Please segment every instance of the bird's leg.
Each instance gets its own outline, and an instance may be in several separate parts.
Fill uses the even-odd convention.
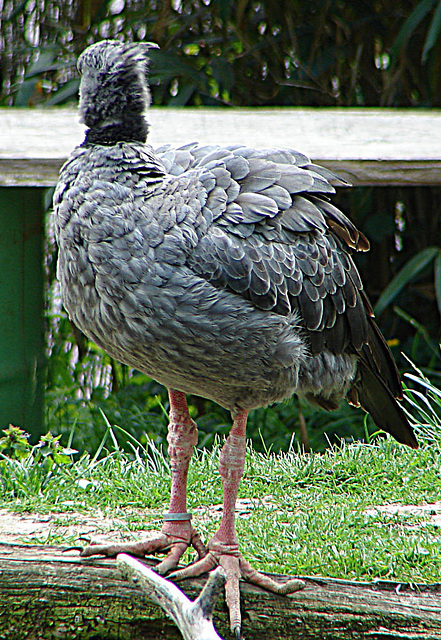
[[[246,448],[246,432],[247,412],[242,412],[236,416],[230,433],[221,451],[219,462],[219,471],[223,486],[223,510],[221,522],[218,530],[208,544],[209,550],[216,564],[220,564],[223,568],[226,575],[225,592],[227,605],[229,609],[230,625],[233,632],[240,638],[241,619],[239,582],[240,576],[239,557],[239,549],[235,526],[235,508],[239,486],[244,471]]]
[[[236,413],[231,431],[222,449],[220,456],[219,470],[223,485],[223,513],[219,529],[207,545],[208,551],[207,555],[193,564],[181,570],[173,572],[169,577],[174,580],[180,580],[190,577],[195,577],[219,565],[224,569],[226,576],[225,592],[229,613],[231,629],[238,640],[241,636],[241,618],[239,582],[240,578],[276,593],[283,594],[291,593],[304,587],[302,580],[292,579],[284,583],[279,583],[271,578],[255,570],[240,554],[235,527],[235,506],[240,482],[243,474],[246,450],[246,433],[247,411]]]
[[[171,494],[169,510],[164,516],[164,525],[158,534],[146,540],[134,543],[96,544],[91,544],[82,550],[81,554],[84,558],[93,555],[103,555],[113,557],[120,553],[125,553],[141,557],[157,552],[167,552],[165,559],[156,566],[155,570],[162,574],[176,567],[179,560],[187,548],[191,545],[196,549],[199,559],[206,554],[206,550],[199,536],[191,524],[191,516],[187,511],[186,497],[188,468],[194,447],[197,443],[197,429],[196,424],[190,417],[186,400],[185,394],[179,391],[169,390],[170,407],[168,433],[167,439],[169,444],[168,452],[171,460]]]
[[[197,443],[197,427],[195,421],[190,417],[185,394],[179,391],[169,390],[170,407],[168,433],[167,437],[171,468],[171,490],[169,511],[164,516],[164,523],[161,532],[174,540],[167,557],[154,569],[163,574],[176,567],[180,558],[188,546],[192,544],[196,550],[200,559],[207,553],[199,535],[191,525],[191,516],[187,511],[187,481],[189,465],[193,450]]]

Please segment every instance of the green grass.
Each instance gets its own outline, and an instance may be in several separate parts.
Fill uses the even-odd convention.
[[[240,488],[237,527],[242,551],[255,567],[268,572],[302,575],[322,575],[359,580],[384,579],[411,582],[439,582],[441,573],[441,532],[425,514],[374,512],[373,507],[391,504],[424,505],[440,500],[441,479],[441,394],[419,372],[415,379],[418,388],[409,392],[409,406],[417,423],[421,447],[417,452],[399,445],[390,439],[378,438],[371,443],[343,443],[324,452],[303,455],[293,450],[276,454],[259,452],[250,446],[247,455],[245,476]],[[48,436],[32,448],[21,431],[11,428],[0,441],[0,488],[4,507],[14,511],[57,514],[48,534],[32,541],[41,543],[72,544],[73,539],[64,539],[56,524],[65,524],[78,513],[117,518],[120,532],[129,539],[137,538],[137,530],[160,527],[160,517],[168,502],[170,471],[168,458],[151,439],[144,447],[119,428],[106,424],[106,437],[94,453],[75,453],[71,447],[73,432],[64,448],[59,437]],[[211,449],[198,450],[193,458],[189,479],[189,509],[194,512],[194,522],[205,540],[214,533],[220,520],[220,510],[210,508],[221,503],[221,484],[217,469],[221,441],[219,437]],[[131,444],[131,451],[120,448],[118,437]]]

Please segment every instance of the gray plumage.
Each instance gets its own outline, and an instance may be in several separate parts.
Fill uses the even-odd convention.
[[[395,398],[401,396],[401,386],[393,359],[375,323],[350,252],[369,249],[367,240],[329,200],[335,185],[346,184],[327,170],[311,163],[307,156],[289,149],[256,150],[236,144],[224,148],[193,143],[177,149],[167,146],[154,150],[145,143],[148,128],[142,111],[148,106],[147,46],[105,41],[88,48],[78,60],[82,75],[80,113],[88,129],[84,143],[76,149],[62,168],[54,199],[57,239],[59,246],[58,272],[64,306],[75,325],[113,357],[142,371],[170,388],[207,397],[233,412],[253,409],[297,394],[331,410],[345,397],[369,411],[378,425],[409,446],[417,446],[412,430]]]

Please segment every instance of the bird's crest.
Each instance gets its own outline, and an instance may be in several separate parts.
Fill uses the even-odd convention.
[[[104,40],[90,46],[79,56],[78,69],[82,76],[80,87],[80,119],[90,130],[87,135],[87,141],[103,144],[113,144],[121,140],[145,142],[148,129],[144,114],[150,103],[150,96],[147,79],[148,50],[158,46],[152,43],[137,43],[127,44],[114,40]]]
[[[77,66],[81,75],[86,71],[86,69],[105,74],[120,71],[125,67],[139,65],[146,71],[149,62],[148,53],[149,49],[154,48],[159,48],[157,44],[148,42],[130,43],[123,43],[117,40],[102,40],[88,47],[79,57]]]

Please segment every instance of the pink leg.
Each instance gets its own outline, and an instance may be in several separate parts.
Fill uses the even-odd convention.
[[[169,445],[168,450],[171,466],[171,489],[169,513],[187,513],[187,480],[189,465],[194,447],[197,443],[197,430],[195,422],[191,419],[188,410],[185,394],[181,392],[169,390],[170,403],[169,420],[167,440]],[[164,526],[169,534],[178,535],[190,527],[189,521],[169,521]]]
[[[115,556],[119,553],[126,553],[142,557],[156,551],[168,551],[166,558],[154,568],[162,574],[176,567],[180,558],[191,543],[194,547],[200,559],[206,554],[206,550],[199,536],[191,525],[190,516],[187,512],[186,498],[188,469],[194,446],[197,444],[197,428],[195,423],[189,415],[185,394],[179,391],[169,390],[170,405],[168,434],[167,438],[169,445],[168,451],[171,461],[171,494],[169,510],[164,516],[165,522],[159,534],[151,539],[137,543],[105,544],[91,544],[80,553],[83,557],[98,555]]]
[[[165,559],[154,569],[163,574],[176,566],[181,556],[191,542],[201,557],[206,554],[206,550],[199,536],[191,525],[191,519],[175,519],[169,521],[170,517],[179,518],[180,514],[185,518],[187,514],[187,481],[189,465],[198,438],[196,422],[190,418],[185,393],[169,389],[170,408],[167,440],[169,444],[168,453],[170,458],[172,479],[169,512],[164,517],[166,521],[162,528],[162,533],[171,536],[175,539],[183,541],[183,545],[176,542]]]
[[[223,513],[220,526],[210,544],[214,545],[218,543],[224,547],[226,546],[230,547],[233,553],[238,552],[238,544],[235,527],[235,506],[240,482],[243,476],[246,450],[246,434],[247,412],[241,412],[236,415],[232,428],[221,452],[219,462],[219,471],[223,485]]]
[[[239,560],[239,549],[235,526],[235,508],[239,486],[244,470],[246,450],[246,434],[247,412],[242,412],[236,415],[232,428],[221,452],[219,462],[219,472],[221,476],[223,487],[223,512],[221,522],[218,530],[208,544],[209,550],[217,556],[226,574],[225,593],[230,615],[230,627],[234,634],[240,638],[241,619],[239,581],[240,577]]]
[[[241,639],[241,618],[239,582],[240,578],[277,593],[285,594],[297,591],[305,586],[301,580],[293,579],[281,584],[254,569],[239,553],[238,542],[235,527],[235,506],[240,482],[243,474],[246,450],[246,432],[247,412],[236,413],[232,428],[220,455],[219,471],[222,479],[223,487],[223,513],[220,525],[218,530],[208,544],[208,554],[194,564],[173,573],[169,577],[174,580],[179,580],[200,575],[218,565],[222,566],[226,575],[226,600],[229,610],[230,623],[231,629],[237,640]]]

